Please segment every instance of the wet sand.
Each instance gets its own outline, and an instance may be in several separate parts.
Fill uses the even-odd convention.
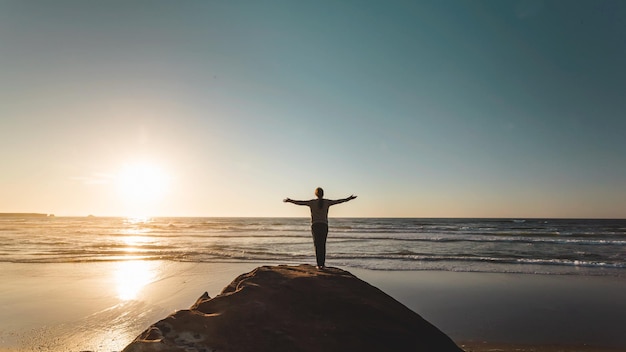
[[[458,344],[467,350],[480,351],[603,351],[602,346],[612,351],[626,351],[626,335],[623,331],[626,321],[626,280],[614,277],[588,277],[568,275],[542,275],[440,272],[433,271],[421,272],[382,272],[353,269],[352,273],[380,288],[419,314],[446,333]]]
[[[180,263],[157,261],[124,262],[39,264],[22,264],[0,263],[0,351],[60,350],[118,352],[148,326],[177,310],[189,308],[204,291],[214,297],[237,276],[261,265],[271,265],[275,263]],[[623,279],[607,277],[556,276],[419,271],[393,272],[343,268],[384,291],[416,312],[439,328],[467,351],[604,351],[598,347],[612,347],[614,351],[626,349],[626,336],[622,333],[626,322],[626,283]]]
[[[48,264],[22,264],[0,263],[0,351],[29,351],[33,350],[54,351],[120,351],[149,325],[180,309],[189,308],[203,292],[208,291],[212,296],[217,294],[238,275],[259,266],[255,264],[241,264],[179,263],[156,261],[139,261],[134,262],[72,263]]]

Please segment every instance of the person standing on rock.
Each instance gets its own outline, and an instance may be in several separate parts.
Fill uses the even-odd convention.
[[[293,200],[289,198],[286,198],[282,201],[294,204],[308,206],[311,212],[311,229],[315,248],[317,265],[317,269],[323,269],[325,265],[326,249],[326,243],[328,231],[328,211],[330,206],[346,202],[356,198],[356,196],[352,195],[346,198],[336,200],[324,199],[324,192],[322,188],[318,187],[314,192],[318,199],[306,200]]]

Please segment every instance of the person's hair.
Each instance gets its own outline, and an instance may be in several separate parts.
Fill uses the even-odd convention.
[[[318,207],[320,210],[323,206],[323,200],[324,192],[322,188],[321,187],[317,187],[315,191],[315,194],[318,198]]]

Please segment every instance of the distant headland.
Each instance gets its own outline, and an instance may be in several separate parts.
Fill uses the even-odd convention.
[[[36,213],[0,213],[0,217],[10,217],[29,218],[50,217],[54,217],[54,214]]]

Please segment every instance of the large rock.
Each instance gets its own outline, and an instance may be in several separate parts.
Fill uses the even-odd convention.
[[[125,348],[123,352],[148,351],[378,351],[399,351],[458,352],[462,351],[450,338],[410,309],[375,287],[340,269],[330,268],[321,271],[309,265],[294,266],[264,266],[238,277],[215,298],[210,298],[206,293],[188,310],[181,310],[150,327]]]

